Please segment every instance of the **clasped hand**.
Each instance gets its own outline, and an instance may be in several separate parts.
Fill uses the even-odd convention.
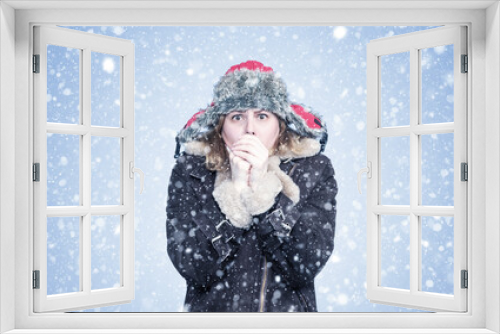
[[[256,183],[267,173],[269,153],[268,149],[265,146],[255,135],[245,134],[237,141],[231,147],[227,146],[229,157],[233,182],[234,182],[239,189],[245,186],[251,186]]]

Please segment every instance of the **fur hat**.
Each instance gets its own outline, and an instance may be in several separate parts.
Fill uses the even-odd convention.
[[[221,116],[236,110],[243,110],[255,108],[272,112],[286,123],[288,128],[302,137],[312,138],[320,141],[322,152],[327,141],[327,132],[326,127],[318,116],[313,113],[310,108],[289,102],[286,87],[279,74],[274,72],[272,68],[265,66],[259,62],[250,60],[231,67],[214,87],[213,102],[205,109],[201,110],[194,114],[177,136],[176,158],[179,154],[180,145],[206,137],[217,125]]]

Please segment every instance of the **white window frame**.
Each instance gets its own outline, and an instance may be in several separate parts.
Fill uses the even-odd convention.
[[[62,28],[41,25],[34,27],[34,54],[39,55],[39,73],[33,74],[34,86],[34,162],[39,164],[39,181],[33,184],[34,200],[34,269],[39,272],[39,288],[34,290],[34,312],[65,311],[86,309],[106,305],[132,302],[135,294],[134,263],[134,181],[133,177],[134,151],[134,45],[131,41],[105,36],[95,35]],[[47,122],[47,45],[53,45],[71,48],[79,52],[80,71],[79,75],[80,101],[80,112],[78,124],[70,124]],[[80,221],[79,232],[79,290],[75,292],[51,295],[47,295],[47,226],[49,217],[78,217]],[[77,135],[79,139],[80,157],[79,161],[80,199],[79,205],[69,206],[47,206],[47,133]],[[111,215],[118,216],[120,220],[119,237],[119,266],[120,270],[119,287],[102,289],[92,289],[91,239],[91,223],[92,215]],[[92,52],[117,56],[119,60],[120,78],[119,88],[120,110],[118,127],[93,126],[91,119],[91,66]],[[120,200],[118,205],[96,205],[91,203],[91,140],[95,136],[119,139],[120,189]]]
[[[467,73],[462,73],[461,56],[467,54],[466,27],[457,25],[434,28],[428,30],[373,40],[367,46],[367,165],[372,176],[367,182],[367,295],[370,302],[404,306],[420,309],[454,311],[462,312],[467,310],[466,300],[467,290],[461,287],[461,270],[467,270],[467,244],[466,240],[467,206],[467,182],[461,182],[461,163],[467,163],[467,135],[466,126],[467,104]],[[421,73],[421,50],[444,45],[452,45],[453,55],[454,93],[453,122],[428,124],[422,124],[421,95],[422,84]],[[421,219],[426,216],[444,216],[453,217],[453,265],[453,293],[448,295],[422,291],[422,224]],[[441,134],[453,133],[454,204],[450,206],[427,206],[422,204],[422,150],[421,141],[422,135]],[[409,124],[391,127],[383,126],[381,104],[382,79],[381,74],[383,56],[404,53],[409,53]],[[384,286],[381,278],[382,268],[382,216],[401,215],[409,218],[409,275],[408,290]],[[381,170],[382,156],[381,152],[382,140],[389,137],[408,138],[409,144],[407,153],[410,161],[409,176],[409,205],[386,205],[381,200]]]
[[[1,231],[0,266],[0,290],[2,298],[0,305],[0,330],[15,333],[41,333],[43,329],[71,333],[72,329],[87,328],[89,332],[102,333],[115,329],[127,329],[129,333],[145,333],[164,328],[163,333],[202,332],[209,327],[214,332],[236,332],[227,328],[252,328],[261,333],[286,328],[280,332],[310,332],[339,333],[348,329],[352,333],[416,333],[410,328],[418,328],[420,333],[494,333],[500,331],[500,288],[498,284],[500,277],[500,232],[498,224],[500,217],[500,177],[497,170],[500,163],[499,109],[500,105],[500,12],[497,1],[399,1],[395,2],[377,1],[345,1],[243,2],[233,3],[177,1],[154,2],[144,1],[96,2],[11,1],[0,3],[0,65],[2,70],[0,115],[1,125],[0,178],[2,185],[0,192]],[[325,313],[315,314],[163,314],[149,313],[127,314],[33,314],[33,292],[31,288],[33,211],[31,174],[33,131],[30,65],[33,24],[57,24],[65,25],[236,25],[424,25],[465,24],[469,27],[470,55],[469,97],[468,133],[472,135],[468,143],[469,158],[468,221],[468,266],[469,270],[468,309],[467,313],[401,314],[372,314],[368,313],[334,314]],[[15,97],[12,80],[5,77],[5,73],[15,74]],[[145,10],[115,8],[119,6],[141,7]],[[116,10],[101,10],[107,6]],[[15,148],[10,144],[15,138]]]

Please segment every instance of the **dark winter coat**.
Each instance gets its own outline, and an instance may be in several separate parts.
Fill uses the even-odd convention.
[[[300,190],[300,199],[296,205],[282,193],[277,196],[273,207],[266,212],[253,217],[253,223],[247,228],[237,228],[227,220],[213,196],[216,173],[205,168],[205,157],[186,154],[179,157],[172,173],[168,189],[167,212],[167,244],[168,254],[178,272],[184,277],[187,283],[185,310],[195,312],[285,312],[294,311],[317,312],[314,283],[314,278],[326,264],[333,251],[336,209],[337,184],[334,178],[334,171],[330,161],[326,156],[319,154],[309,157],[294,159],[280,164],[279,168],[289,175]]]

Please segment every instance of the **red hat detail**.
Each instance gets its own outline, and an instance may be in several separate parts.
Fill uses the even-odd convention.
[[[273,68],[266,66],[261,63],[257,61],[248,60],[247,62],[232,66],[225,74],[226,75],[233,72],[237,70],[245,69],[252,70],[258,70],[261,72],[273,72]]]
[[[306,123],[309,128],[314,129],[321,129],[322,125],[321,120],[317,117],[311,113],[305,110],[302,106],[294,104],[292,104],[291,107],[295,113],[303,119]]]
[[[193,122],[202,114],[206,112],[206,110],[204,109],[196,113],[189,119],[184,128],[186,128],[190,127]]]
[[[194,122],[204,113],[206,112],[206,109],[201,109],[201,110],[193,115],[188,121],[184,127],[184,129],[188,128]],[[211,102],[210,107],[214,106],[214,102]]]

